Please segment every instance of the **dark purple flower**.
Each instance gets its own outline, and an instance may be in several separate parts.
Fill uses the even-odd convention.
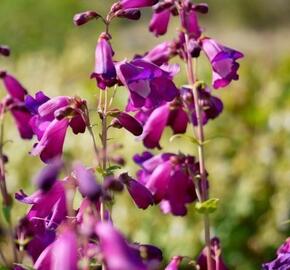
[[[183,259],[183,257],[181,256],[174,256],[171,260],[170,262],[165,269],[166,270],[178,270],[181,263]]]
[[[139,9],[131,9],[127,10],[120,10],[115,14],[117,17],[130,19],[131,20],[139,20],[141,16],[141,13]]]
[[[108,269],[113,270],[147,270],[146,264],[145,266],[140,255],[134,248],[130,246],[121,234],[115,229],[111,223],[107,222],[103,222],[96,225],[96,232],[99,238],[100,242],[100,249],[102,253],[105,263]]]
[[[22,86],[18,80],[17,80],[11,75],[4,71],[0,71],[0,77],[3,81],[5,87],[8,93],[12,98],[17,100],[18,101],[24,101],[25,96],[27,93],[26,89]]]
[[[158,37],[158,36],[163,35],[167,32],[168,25],[170,20],[171,12],[169,9],[164,9],[163,11],[159,12],[154,12],[153,16],[150,22],[149,29],[152,32]]]
[[[141,123],[132,116],[127,113],[121,111],[113,121],[112,126],[117,128],[121,128],[123,127],[133,134],[133,135],[138,136],[142,134],[143,130]]]
[[[91,76],[91,78],[95,78],[99,87],[100,88],[104,90],[106,87],[110,87],[114,85],[116,82],[116,71],[113,59],[114,52],[111,46],[109,41],[110,37],[105,33],[102,33],[99,38],[96,48],[95,53],[95,67],[94,71]]]
[[[143,106],[147,108],[151,108],[160,104],[165,101],[170,101],[174,99],[177,95],[178,91],[175,85],[172,81],[172,73],[165,70],[152,63],[145,61],[141,59],[136,59],[130,62],[125,61],[117,63],[117,72],[119,80],[129,89],[130,93],[130,100],[135,108],[139,108]]]
[[[10,54],[10,48],[8,46],[4,45],[0,45],[0,55],[2,55],[8,57]]]
[[[78,26],[80,26],[87,23],[88,22],[94,19],[98,19],[100,16],[99,14],[94,11],[87,11],[85,12],[79,13],[75,15],[74,16],[73,20],[75,25]]]
[[[152,194],[151,193],[144,185],[137,181],[132,178],[126,174],[121,174],[120,179],[126,186],[129,193],[137,206],[142,209],[147,209],[149,206],[154,204],[154,199]]]
[[[80,164],[76,164],[74,167],[75,178],[76,177],[80,192],[84,197],[88,197],[90,200],[94,201],[99,199],[102,194],[102,187],[97,182],[97,180],[94,174],[91,170],[86,169],[85,167]]]
[[[211,262],[214,270],[215,269],[226,270],[228,269],[224,263],[222,257],[221,258],[221,253],[220,240],[216,237],[212,239],[211,240]],[[201,270],[208,270],[207,263],[207,248],[204,248],[199,256],[197,260],[197,264],[199,265],[200,269]]]
[[[65,187],[64,189],[65,181],[56,181],[53,185],[50,190],[46,192],[42,191],[37,191],[29,196],[25,194],[22,190],[15,194],[15,198],[19,201],[26,204],[31,204],[32,206],[26,216],[35,226],[40,226],[37,224],[43,224],[45,221],[45,227],[51,229],[56,228],[65,218],[67,213],[66,206]]]
[[[145,123],[143,130],[143,133],[141,137],[143,140],[144,145],[148,148],[161,148],[159,144],[160,139],[164,130],[166,126],[170,126],[175,134],[185,133],[187,127],[188,121],[188,117],[186,113],[183,108],[182,104],[178,104],[178,102],[173,102],[171,103],[167,103],[154,110],[150,115]]]
[[[205,53],[210,61],[212,66],[213,74],[213,87],[217,89],[227,86],[232,80],[238,80],[239,76],[238,76],[237,72],[239,68],[239,64],[235,61],[245,56],[240,52],[224,46],[218,43],[214,39],[208,38],[203,38],[201,41],[202,48]]]
[[[290,238],[288,238],[280,247],[277,252],[277,257],[273,261],[263,264],[262,267],[263,270],[286,270],[290,269]]]
[[[210,119],[214,119],[220,115],[223,109],[223,104],[221,100],[211,94],[211,90],[209,87],[205,86],[199,86],[198,88],[199,102],[202,109],[201,112],[201,120],[203,125],[207,124],[207,123]],[[189,110],[192,116],[192,122],[196,127],[197,123],[197,118],[194,103],[194,98],[191,89],[185,87],[181,89],[181,95]]]
[[[195,188],[192,177],[198,172],[198,166],[193,157],[188,156],[176,155],[168,153],[155,156],[152,157],[146,153],[147,154],[133,157],[142,168],[142,169],[137,172],[137,182],[132,182],[135,188],[134,193],[128,189],[130,194],[138,207],[145,209],[151,204],[151,197],[148,192],[150,192],[154,199],[154,203],[156,204],[160,203],[161,208],[164,213],[171,213],[178,216],[183,216],[187,214],[186,204],[193,202],[196,199]],[[143,194],[138,197],[138,192]],[[193,173],[189,174],[189,169]],[[148,190],[146,192],[144,188]]]

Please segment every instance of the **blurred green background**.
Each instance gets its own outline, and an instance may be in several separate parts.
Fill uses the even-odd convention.
[[[201,16],[201,21],[208,35],[231,47],[238,49],[245,53],[245,59],[241,61],[240,80],[223,90],[214,92],[224,100],[225,110],[221,117],[207,125],[206,132],[208,138],[215,138],[206,147],[206,158],[211,184],[211,196],[221,199],[220,207],[213,217],[212,233],[221,237],[225,259],[230,269],[243,270],[259,269],[262,262],[272,259],[275,255],[275,250],[290,233],[290,226],[286,221],[290,219],[290,30],[290,6],[288,0],[221,0],[217,1],[209,0],[210,12],[207,16]],[[93,70],[95,45],[102,27],[93,23],[78,28],[73,25],[72,18],[75,13],[89,9],[95,9],[104,14],[113,1],[102,0],[0,0],[0,43],[9,45],[14,53],[10,59],[0,59],[0,68],[8,70],[21,80],[31,94],[42,89],[49,95],[78,95],[88,99],[92,107],[96,107],[96,97],[98,93],[94,82],[89,79],[89,74]],[[190,214],[185,218],[164,216],[156,206],[146,211],[136,209],[126,193],[116,198],[113,214],[115,222],[129,238],[139,242],[156,244],[164,250],[166,260],[177,254],[195,257],[203,246],[201,217],[190,207]],[[27,155],[33,144],[33,141],[21,141],[10,119],[6,131],[5,138],[13,141],[5,146],[5,151],[9,157],[7,168],[8,190],[12,193],[21,188],[30,193],[35,190],[31,180],[33,176],[42,165],[37,158]],[[113,44],[116,51],[116,59],[130,58],[136,53],[142,53],[162,40],[173,37],[177,26],[174,22],[167,36],[161,39],[156,39],[146,31],[151,12],[148,10],[143,13],[142,19],[136,23],[124,20],[117,20],[112,24]],[[73,136],[70,133],[65,142],[65,156],[67,160],[81,160],[88,166],[92,164],[93,155],[91,142],[87,135]],[[130,135],[122,131],[117,131],[111,135],[111,143],[123,141],[124,147],[119,153],[125,153],[128,162],[127,168],[133,175],[136,169],[130,158],[137,150],[142,151],[142,146]],[[181,151],[196,154],[196,148],[180,140],[169,145],[170,130],[162,140],[165,151]],[[199,67],[199,77],[210,83],[211,78],[210,69],[205,59],[201,59]],[[15,213],[15,222],[24,214],[27,208],[16,202],[14,206]],[[124,106],[127,98],[126,90],[120,89],[117,95],[117,106]],[[177,79],[178,84],[186,84],[185,76],[181,74]],[[3,88],[0,95],[4,95]],[[98,125],[94,131],[98,132]]]

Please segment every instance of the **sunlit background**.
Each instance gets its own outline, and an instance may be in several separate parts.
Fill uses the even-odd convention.
[[[207,1],[210,7],[209,14],[200,16],[206,34],[229,46],[244,52],[246,58],[241,61],[240,80],[232,84],[226,89],[214,92],[224,100],[225,108],[222,116],[206,126],[206,137],[212,139],[206,147],[206,159],[211,185],[211,196],[221,199],[220,207],[212,217],[212,233],[220,237],[222,242],[224,258],[230,269],[243,270],[259,269],[262,262],[272,259],[275,255],[275,250],[290,233],[290,192],[290,15],[289,0],[216,0]],[[96,98],[99,91],[89,76],[93,69],[94,61],[94,50],[102,25],[92,23],[78,28],[73,25],[72,18],[75,13],[89,9],[95,9],[104,15],[113,1],[102,0],[0,0],[0,43],[9,45],[12,49],[12,57],[0,60],[0,69],[7,69],[19,79],[32,94],[41,89],[49,96],[62,95],[78,95],[88,99],[92,108],[96,108]],[[144,212],[135,208],[129,196],[125,193],[116,197],[113,212],[113,217],[116,224],[130,239],[139,242],[157,244],[164,252],[166,262],[172,255],[186,255],[194,258],[203,246],[201,217],[191,207],[187,218],[164,216],[156,206]],[[43,164],[37,158],[27,155],[34,142],[21,140],[10,118],[5,128],[5,152],[9,157],[7,168],[7,179],[9,191],[13,193],[22,188],[29,193],[35,190],[31,180],[36,172]],[[131,58],[134,54],[144,52],[162,40],[169,39],[175,35],[178,25],[174,21],[167,36],[157,39],[147,31],[151,11],[146,9],[140,21],[134,22],[119,19],[112,24],[113,45],[116,53],[116,59]],[[93,151],[89,136],[85,135],[74,136],[70,133],[65,142],[65,157],[67,161],[80,160],[87,166],[92,165]],[[134,137],[124,131],[118,131],[111,134],[111,143],[121,142],[125,147],[117,153],[123,154],[127,161],[126,169],[134,176],[136,169],[131,160],[132,155],[143,150],[141,143],[136,141]],[[169,144],[170,129],[161,142],[165,151],[182,151],[196,155],[196,148],[181,140]],[[200,59],[199,77],[210,83],[211,77],[210,68],[204,59]],[[15,201],[14,206],[14,222],[20,219],[28,208]],[[128,96],[124,88],[119,88],[115,106],[124,107]],[[181,73],[176,80],[180,84],[186,84],[185,75]],[[2,87],[0,95],[5,95]],[[96,135],[99,128],[95,126]]]

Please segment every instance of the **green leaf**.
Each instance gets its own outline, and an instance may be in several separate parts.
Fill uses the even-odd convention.
[[[106,176],[111,175],[115,172],[114,171],[121,169],[121,167],[117,165],[112,165],[114,166],[109,166],[111,167],[107,168],[105,174]]]
[[[219,200],[220,199],[214,198],[213,198],[203,202],[197,202],[195,206],[195,210],[196,209],[198,213],[204,214],[207,213],[209,214],[215,212],[218,206]]]
[[[194,144],[200,145],[200,142],[195,138],[191,136],[184,134],[176,134],[172,136],[171,136],[169,140],[171,142],[172,142],[176,139],[180,139],[181,138],[185,139]]]

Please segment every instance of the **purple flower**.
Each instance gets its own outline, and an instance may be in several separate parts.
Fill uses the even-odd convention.
[[[172,154],[168,153],[155,156],[148,155],[147,151],[141,156],[138,155],[133,158],[143,168],[137,172],[137,180],[128,179],[128,191],[139,208],[147,208],[152,202],[151,197],[153,195],[154,203],[156,204],[160,203],[161,209],[164,213],[171,213],[178,216],[183,216],[187,214],[186,204],[193,202],[196,199],[195,188],[191,175],[195,176],[198,170],[198,164],[195,162],[193,157]],[[130,182],[133,183],[134,190],[130,189]],[[188,173],[190,169],[191,174]],[[149,195],[148,191],[152,194]]]
[[[74,167],[75,178],[76,177],[80,192],[84,197],[88,197],[89,199],[93,201],[97,201],[100,197],[102,194],[102,187],[97,182],[97,180],[94,174],[91,170],[86,169],[85,167],[80,164],[76,164]]]
[[[100,247],[102,254],[104,258],[104,261],[108,269],[113,270],[146,270],[147,268],[144,263],[143,263],[139,253],[135,249],[131,247],[119,232],[115,229],[111,223],[106,222],[96,224],[96,232],[99,238],[100,242]]]
[[[18,101],[24,101],[25,96],[27,93],[26,89],[21,85],[19,81],[15,79],[12,75],[9,74],[4,71],[0,71],[0,77],[3,81],[5,87],[9,95],[14,99]]]
[[[290,269],[290,238],[288,238],[280,247],[277,252],[277,257],[273,261],[263,264],[262,267],[263,270],[286,270]]]
[[[212,239],[211,240],[211,262],[214,270],[215,269],[226,270],[228,269],[224,263],[222,259],[221,254],[220,240],[216,237]],[[199,265],[200,269],[201,270],[208,270],[207,263],[207,248],[204,248],[199,256],[197,260],[197,264]]]
[[[116,12],[116,16],[120,18],[126,18],[132,20],[139,20],[141,16],[141,13],[139,9],[131,9],[127,10],[118,10],[120,11]]]
[[[164,35],[167,31],[168,25],[170,20],[171,12],[169,9],[164,9],[163,11],[159,12],[154,12],[153,16],[150,22],[149,30],[154,33],[157,37],[161,35]]]
[[[124,9],[132,9],[136,8],[149,7],[154,5],[159,1],[157,0],[122,0],[117,3],[119,8]]]
[[[165,269],[166,270],[178,270],[181,263],[183,259],[183,257],[181,256],[174,256],[171,260],[170,262]]]
[[[181,22],[182,26],[186,31],[189,34],[190,38],[198,39],[200,36],[202,32],[198,22],[198,20],[196,12],[194,9],[182,9],[181,14]]]
[[[188,122],[188,118],[186,113],[182,107],[182,104],[178,104],[178,102],[174,102],[170,103],[167,103],[154,110],[150,115],[145,123],[142,136],[141,137],[143,140],[144,145],[148,148],[161,148],[159,144],[160,139],[164,130],[166,126],[170,126],[175,134],[184,133],[186,132]]]
[[[37,191],[29,196],[25,194],[22,190],[15,194],[15,198],[19,201],[26,204],[31,204],[32,206],[26,216],[28,219],[30,221],[37,226],[44,223],[46,228],[54,229],[65,219],[67,211],[66,210],[66,201],[64,185],[65,185],[65,181],[56,181],[53,185],[50,190],[46,192],[42,191]]]
[[[136,59],[130,62],[125,61],[117,63],[117,72],[119,80],[129,89],[130,93],[130,101],[135,108],[139,108],[143,106],[147,108],[151,108],[160,104],[165,101],[170,101],[174,99],[177,95],[178,91],[175,85],[172,81],[172,73],[165,70],[152,63],[145,61],[141,59]]]
[[[8,46],[4,45],[0,45],[0,55],[6,56],[6,57],[10,56],[10,48]]]
[[[87,11],[85,12],[79,13],[75,15],[74,16],[73,20],[75,25],[78,26],[80,26],[87,23],[88,22],[94,19],[98,19],[100,16],[99,14],[94,11]]]
[[[175,54],[176,56],[176,50],[175,52],[174,45],[170,42],[164,42],[159,44],[152,49],[143,56],[143,60],[154,63],[155,64],[159,66],[160,66],[164,64],[168,64],[168,62]]]
[[[142,124],[132,116],[127,113],[123,112],[119,112],[117,116],[113,121],[112,126],[117,128],[121,128],[123,127],[133,134],[133,135],[138,136],[142,134],[143,130]]]
[[[223,109],[223,105],[222,101],[218,98],[212,95],[211,94],[211,90],[209,87],[200,85],[198,88],[199,102],[202,109],[201,112],[201,121],[203,125],[207,124],[207,123],[210,119],[214,119],[220,115]],[[192,90],[185,87],[181,89],[181,95],[189,110],[192,116],[192,122],[196,127],[197,123],[197,118],[194,103],[194,98],[192,92]]]
[[[239,77],[237,73],[239,66],[239,64],[235,61],[245,56],[240,52],[224,46],[218,43],[214,39],[208,38],[203,38],[201,41],[202,48],[205,53],[210,61],[212,66],[213,74],[213,87],[217,89],[227,86],[232,80],[238,80]]]
[[[109,42],[110,37],[105,33],[102,33],[99,38],[96,48],[95,53],[95,69],[91,76],[91,78],[95,78],[99,87],[100,88],[104,90],[106,87],[110,87],[114,85],[116,82],[116,71],[113,59],[114,52]]]
[[[77,98],[72,98],[65,96],[60,96],[50,99],[41,92],[37,92],[34,99],[32,96],[27,96],[25,100],[26,107],[31,113],[33,115],[29,123],[34,133],[37,137],[39,141],[34,147],[30,154],[35,155],[40,155],[41,159],[46,163],[55,158],[61,156],[63,150],[63,146],[68,126],[70,126],[75,134],[84,133],[86,128],[86,102]]]

